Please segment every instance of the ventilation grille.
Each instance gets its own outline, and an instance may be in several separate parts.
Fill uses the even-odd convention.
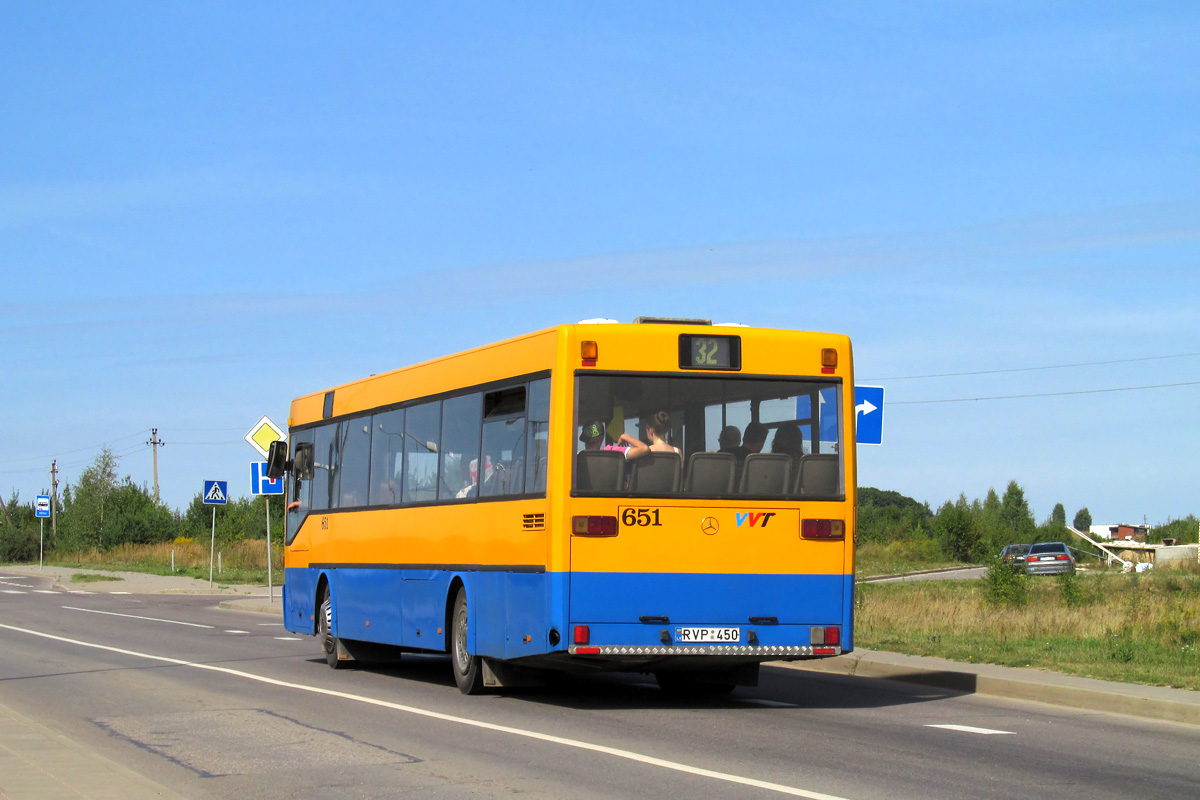
[[[542,513],[536,513],[534,514],[527,514],[523,515],[523,530],[543,530],[545,527],[545,515]]]

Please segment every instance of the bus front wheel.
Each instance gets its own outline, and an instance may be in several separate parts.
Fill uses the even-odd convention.
[[[453,607],[451,627],[452,635],[451,656],[456,684],[463,694],[476,694],[482,692],[483,680],[480,658],[471,654],[468,648],[468,613],[467,596],[465,587],[460,587]]]
[[[349,664],[349,659],[339,659],[339,639],[331,634],[332,622],[332,600],[330,587],[326,584],[318,616],[318,633],[328,666],[334,669],[341,669]]]

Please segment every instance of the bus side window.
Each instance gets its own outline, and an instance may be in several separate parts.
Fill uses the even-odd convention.
[[[437,500],[452,500],[474,497],[480,448],[481,406],[481,393],[449,398],[444,401],[441,427],[439,475]]]
[[[308,430],[295,433],[291,436],[292,442],[293,465],[286,517],[286,534],[285,543],[290,545],[299,531],[301,524],[311,508],[313,449],[313,432]]]
[[[403,472],[404,409],[395,410],[376,414],[372,417],[370,488],[369,504],[373,506],[383,506],[398,505],[401,501],[400,490]]]
[[[441,401],[434,401],[407,408],[405,417],[403,503],[429,502],[437,499],[438,444],[441,420]]]
[[[338,423],[323,425],[315,429],[315,437],[312,488],[312,510],[329,510],[337,496],[338,456]]]
[[[342,508],[366,507],[369,483],[371,431],[371,417],[365,416],[344,421],[340,424],[339,443],[340,460],[339,495],[337,507]]]
[[[550,378],[530,382],[528,392],[527,425],[526,443],[527,447],[525,493],[545,494],[546,486],[546,474],[548,454],[550,391]]]
[[[480,496],[520,495],[524,492],[525,469],[524,465],[526,427],[524,414],[526,406],[526,387],[523,385],[486,393],[484,397],[483,452],[483,474],[480,486]]]

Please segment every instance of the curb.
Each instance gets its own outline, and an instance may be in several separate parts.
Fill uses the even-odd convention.
[[[868,577],[855,579],[855,583],[865,583],[880,582],[924,575],[932,575],[962,571],[980,568],[985,565],[965,565],[967,566],[939,568],[937,569],[921,570],[883,575],[876,575]]]
[[[819,661],[791,662],[780,665],[788,668],[857,677],[900,681],[967,693],[1045,703],[1058,706],[1200,726],[1200,692],[1183,689],[1111,682],[1044,671],[987,664],[968,665],[950,660],[857,649],[853,654]]]
[[[216,605],[222,609],[243,612],[266,614],[282,617],[283,612],[281,599],[269,600],[263,596],[254,598],[234,598],[222,600]]]

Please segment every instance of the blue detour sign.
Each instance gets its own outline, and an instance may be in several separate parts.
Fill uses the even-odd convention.
[[[228,481],[206,480],[204,483],[204,489],[202,499],[203,504],[208,504],[215,505],[228,503]]]
[[[856,436],[858,444],[882,445],[883,431],[884,387],[854,386],[854,398],[856,421]]]

